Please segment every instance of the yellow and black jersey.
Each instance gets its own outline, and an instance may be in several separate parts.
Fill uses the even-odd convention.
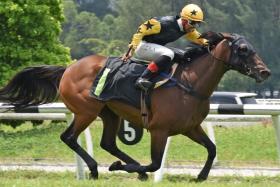
[[[187,33],[183,31],[181,31],[177,21],[179,18],[179,16],[164,16],[166,17],[153,18],[140,25],[137,31],[133,36],[132,40],[130,44],[135,50],[139,44],[142,40],[151,43],[155,43],[161,45],[165,45],[168,43],[175,41],[181,37],[185,35],[187,39],[195,43],[200,44],[202,45],[206,43],[205,39],[199,39],[197,38],[201,35],[200,34],[195,28],[191,30]]]

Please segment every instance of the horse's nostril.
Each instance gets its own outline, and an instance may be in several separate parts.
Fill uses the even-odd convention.
[[[270,70],[262,70],[260,73],[263,78],[268,78],[271,74]]]

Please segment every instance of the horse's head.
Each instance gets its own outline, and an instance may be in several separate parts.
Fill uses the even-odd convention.
[[[246,40],[244,36],[241,36],[237,34],[231,34],[223,33],[222,36],[223,36],[212,54],[213,55],[225,63],[225,67],[229,70],[235,70],[243,74],[253,78],[258,82],[261,82],[267,79],[271,75],[270,71],[256,52],[252,45]],[[215,55],[217,50],[217,56]]]

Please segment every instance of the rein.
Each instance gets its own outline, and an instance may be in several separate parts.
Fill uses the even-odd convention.
[[[207,100],[209,97],[201,94],[194,90],[193,86],[187,81],[187,85],[184,84],[180,82],[175,78],[170,77],[167,75],[163,75],[163,74],[161,75],[167,78],[177,86],[183,90],[190,95],[200,100]],[[227,70],[234,69],[234,66],[230,63],[227,62],[223,59],[219,58],[215,56],[215,51],[216,48],[213,49],[214,51],[213,53],[211,52],[210,45],[208,45],[207,48],[208,53],[213,59],[219,61],[217,62],[222,62],[225,66]],[[229,62],[234,61],[235,57],[236,59],[236,53],[235,55],[234,51],[231,51]],[[228,41],[228,45],[230,46],[231,50],[233,50],[232,48],[233,44],[239,40],[241,38],[239,38],[233,41]],[[248,69],[246,73],[248,75],[251,73],[249,68],[246,69]]]
[[[227,70],[230,70],[232,67],[233,66],[229,64],[231,63],[228,63],[222,59],[217,57],[211,52],[210,45],[208,45],[207,48],[208,54],[210,54],[214,60],[217,60],[219,62],[225,63],[223,64],[225,65]],[[232,42],[229,42],[229,46],[233,45],[232,44]],[[231,59],[233,54],[231,52],[231,56],[230,59]],[[214,48],[214,52],[215,50],[217,48]]]
[[[193,86],[188,82],[187,81],[187,85],[184,84],[178,81],[177,79],[169,77],[168,75],[162,75],[167,78],[177,86],[183,90],[190,95],[200,100],[207,100],[209,97],[201,94],[194,90]],[[208,44],[207,49],[208,53],[216,60],[224,63],[227,69],[230,69],[231,67],[232,66],[224,61],[224,60],[217,57],[213,54],[212,53],[209,45]],[[231,46],[232,44],[230,41],[229,45]]]
[[[177,81],[177,86],[186,92],[190,95],[200,100],[207,100],[209,97],[203,95],[198,93],[199,92],[195,91],[190,83],[189,82],[187,86],[186,86],[183,84]]]
[[[206,96],[205,96],[201,94],[194,90],[193,86],[188,82],[187,81],[187,85],[185,85],[177,80],[178,79],[172,78],[171,78],[167,76],[167,78],[173,82],[180,88],[190,95],[200,100],[206,100],[210,97]],[[225,64],[227,69],[230,69],[231,67],[232,66],[224,61],[224,60],[217,57],[213,54],[211,52],[210,45],[208,45],[207,48],[208,53],[215,59],[213,60],[216,60],[224,63]],[[231,47],[231,42],[229,44]]]
[[[229,61],[227,62],[222,59],[219,58],[214,55],[211,51],[210,46],[207,47],[207,50],[210,55],[216,60],[223,63],[225,66],[227,70],[233,69],[237,70],[235,66],[231,63],[233,62],[237,59],[240,58],[236,53],[233,48],[234,43],[235,43],[241,39],[243,38],[237,38],[236,40],[232,41],[227,41],[230,43],[228,43],[231,48],[231,53],[229,59]],[[250,68],[244,63],[243,64],[245,70],[246,68],[245,75],[250,76],[250,75],[252,72]],[[242,59],[246,61],[248,59]],[[216,49],[215,47],[214,50]]]
[[[190,95],[200,100],[207,100],[209,97],[203,95],[198,93],[198,92],[194,90],[192,85],[188,82],[187,81],[187,85],[185,85],[177,80],[176,78],[171,77],[167,74],[165,73],[161,73],[160,75],[165,78],[166,78],[170,81],[174,83],[175,86],[177,86],[183,90]]]
[[[210,47],[210,45],[208,45],[207,48],[208,54],[209,54],[216,60],[221,62],[226,63],[224,60],[217,57],[213,54],[212,53]],[[215,48],[214,49],[215,51]]]

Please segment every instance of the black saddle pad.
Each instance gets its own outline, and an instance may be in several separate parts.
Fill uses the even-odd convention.
[[[130,60],[125,63],[119,58],[114,57],[110,57],[107,61],[105,66],[99,73],[93,84],[90,94],[90,96],[102,101],[107,101],[113,99],[121,100],[126,103],[134,106],[140,109],[140,97],[141,93],[139,89],[135,87],[135,83],[137,79],[142,73],[146,69],[145,65]]]

